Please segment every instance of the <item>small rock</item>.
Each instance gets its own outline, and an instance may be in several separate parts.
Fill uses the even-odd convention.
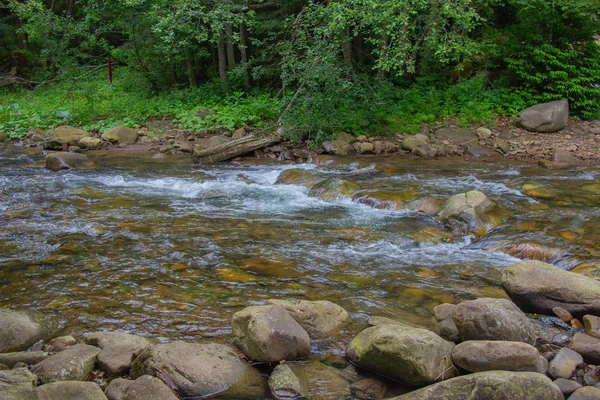
[[[554,162],[563,163],[571,163],[577,160],[576,158],[570,151],[565,148],[561,147],[558,147],[554,149],[553,160]]]
[[[500,224],[500,219],[495,216],[495,211],[499,209],[496,204],[483,193],[475,190],[455,195],[448,199],[436,215],[436,219],[445,225],[451,230],[458,234],[462,235],[472,233],[479,237],[483,235]]]
[[[98,363],[99,369],[105,372],[110,376],[120,376],[126,374],[129,370],[133,361],[143,349],[151,344],[146,338],[119,332],[96,332],[85,337],[85,343],[96,346],[102,349],[98,355]]]
[[[210,138],[207,143],[207,147],[209,148],[216,147],[218,146],[229,142],[229,139],[225,137],[220,135],[217,135]],[[197,146],[193,147],[196,148],[196,147]]]
[[[281,364],[276,366],[270,376],[268,383],[270,389],[275,399],[284,400],[298,399],[306,396],[305,395],[302,386],[297,376],[293,372],[287,364]]]
[[[569,323],[573,318],[573,316],[566,310],[560,307],[553,307],[552,311],[558,318],[567,323]]]
[[[444,202],[442,200],[431,197],[428,197],[420,204],[417,210],[417,213],[422,216],[426,216],[431,217],[435,215],[441,208]]]
[[[440,336],[445,339],[455,343],[458,343],[460,340],[460,336],[457,327],[453,320],[453,311],[456,306],[457,305],[446,303],[437,306],[433,309],[438,326]]]
[[[401,148],[408,151],[413,151],[420,147],[421,147],[427,144],[428,140],[427,136],[422,134],[418,134],[405,137],[401,143]]]
[[[88,157],[82,154],[67,152],[54,152],[56,153],[51,153],[46,156],[46,168],[56,172],[61,170],[75,168],[92,168],[96,165]]]
[[[568,379],[571,377],[578,366],[583,363],[583,357],[576,352],[567,348],[562,348],[556,355],[550,364],[548,369],[548,373],[553,379],[561,378]]]
[[[349,399],[351,394],[349,381],[339,376],[339,370],[333,367],[329,366],[317,361],[303,364],[288,364],[294,374],[300,381],[302,388],[302,393],[304,393],[307,399],[334,400]]]
[[[374,152],[374,147],[372,143],[368,142],[358,142],[353,144],[353,146],[357,153],[360,154],[369,154]]]
[[[89,133],[80,129],[75,128],[70,126],[61,126],[54,129],[48,131],[48,135],[44,143],[44,149],[51,150],[60,150],[64,146],[76,146],[83,137],[88,137]]]
[[[583,318],[584,326],[586,331],[588,335],[593,337],[596,338],[600,338],[600,317],[595,316],[591,315],[585,315]]]
[[[600,389],[592,386],[586,386],[576,390],[567,400],[600,400]]]
[[[127,386],[122,400],[177,400],[179,399],[167,385],[161,380],[155,377],[147,375],[140,377]]]
[[[241,127],[233,132],[232,135],[232,139],[239,139],[245,136],[246,136],[246,131],[244,127]]]
[[[32,372],[36,374],[42,383],[46,383],[58,381],[83,381],[87,380],[95,364],[97,355],[101,350],[96,347],[83,344],[79,344],[70,347],[45,359],[31,368]]]
[[[127,145],[135,144],[138,139],[138,132],[134,129],[129,128],[122,126],[111,129],[104,133],[101,137],[105,140],[109,142]]]
[[[68,149],[69,152],[74,153],[81,153],[82,151],[82,149],[78,146],[69,146]]]
[[[95,382],[83,382],[66,381],[62,382],[56,382],[43,385],[37,388],[35,392],[37,400],[107,400],[107,398],[102,391],[102,390]]]
[[[233,343],[248,357],[253,360],[259,361],[274,362],[284,360],[293,360],[306,357],[310,354],[310,338],[308,334],[288,313],[284,307],[273,305],[267,306],[257,306],[249,307],[234,314],[232,318],[232,327]]]
[[[501,370],[519,372],[537,372],[544,373],[543,366],[540,361],[540,356],[536,348],[528,344],[520,342],[496,341],[467,341],[457,345],[452,352],[452,360],[454,364],[470,372],[479,372]]]
[[[575,352],[580,354],[587,363],[596,365],[600,365],[600,340],[581,333],[577,333],[572,339],[567,347]]]
[[[103,142],[100,138],[91,137],[87,136],[89,137],[84,137],[79,140],[78,145],[83,148],[90,149],[96,149],[102,147]]]
[[[485,140],[491,137],[492,136],[492,132],[490,129],[483,127],[481,127],[477,129],[476,132],[480,140]]]
[[[104,393],[109,400],[123,400],[125,393],[127,389],[133,382],[133,381],[126,379],[118,378],[111,381],[105,389]]]
[[[61,336],[63,337],[59,337],[52,339],[49,343],[49,345],[53,346],[54,352],[58,352],[62,351],[68,347],[76,344],[76,339],[72,336]]]
[[[0,363],[12,368],[18,363],[22,363],[26,365],[31,365],[36,364],[49,357],[49,353],[42,351],[22,351],[24,352],[4,353],[0,353]]]
[[[582,385],[577,382],[573,380],[561,378],[559,378],[554,381],[554,384],[558,386],[564,396],[568,396],[570,395],[578,389],[582,387]]]
[[[380,400],[385,398],[388,389],[386,383],[380,379],[374,378],[366,378],[352,384],[350,388],[354,398],[361,400]]]

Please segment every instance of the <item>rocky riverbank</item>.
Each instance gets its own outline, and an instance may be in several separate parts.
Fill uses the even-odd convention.
[[[346,347],[345,354],[313,354],[315,342],[326,347],[329,338],[354,324],[349,312],[329,301],[303,301],[269,300],[266,304],[250,306],[232,314],[230,344],[212,343],[159,342],[153,339],[120,332],[91,332],[80,338],[55,335],[59,328],[55,318],[30,312],[0,309],[0,397],[4,399],[93,400],[159,400],[185,398],[274,399],[487,399],[493,393],[494,399],[600,399],[600,282],[537,261],[524,261],[509,266],[502,274],[501,285],[511,299],[480,298],[455,304],[439,304],[434,310],[437,322],[436,332],[415,326],[412,322],[374,316]],[[526,315],[517,305],[528,311],[533,309],[546,315],[546,323],[540,323],[540,316]]]

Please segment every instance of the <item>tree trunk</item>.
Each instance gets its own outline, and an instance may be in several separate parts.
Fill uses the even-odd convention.
[[[227,69],[226,48],[225,39],[222,37],[217,40],[218,54],[219,76],[220,76],[221,84],[223,90],[227,90],[228,85],[227,78]]]
[[[362,33],[359,33],[357,37],[355,38],[356,56],[356,61],[358,65],[362,65],[363,64],[366,57],[365,54],[365,44],[364,37]]]
[[[341,33],[340,38],[341,36],[341,45],[343,53],[344,60],[346,65],[348,77],[351,79],[353,74],[352,51],[351,43],[351,39],[349,36],[349,30],[347,29]]]
[[[250,87],[250,79],[248,71],[248,58],[247,37],[245,24],[241,23],[239,32],[240,36],[240,46],[241,60],[243,68],[243,72],[244,84],[247,88]]]
[[[213,147],[206,149],[195,147],[193,151],[193,161],[197,163],[214,163],[231,159],[256,150],[276,144],[282,140],[280,136],[270,136],[258,137],[254,135],[250,135]]]
[[[191,59],[189,53],[186,57],[186,61],[187,69],[188,79],[190,86],[194,87],[198,85],[198,83],[196,77],[195,64],[193,59]]]
[[[234,48],[233,31],[233,27],[231,23],[227,23],[229,24],[226,24],[227,46],[227,58],[229,67],[231,67],[235,66],[235,53]]]

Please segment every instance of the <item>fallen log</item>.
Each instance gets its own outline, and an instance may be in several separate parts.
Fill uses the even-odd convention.
[[[214,163],[231,159],[259,149],[270,146],[279,142],[283,139],[278,135],[270,136],[263,136],[259,137],[254,135],[249,135],[238,139],[236,139],[220,145],[208,148],[204,148],[199,146],[194,147],[192,155],[193,161],[196,163]]]

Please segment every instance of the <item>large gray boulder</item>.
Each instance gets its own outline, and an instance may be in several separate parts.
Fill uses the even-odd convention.
[[[311,301],[301,300],[294,302],[282,300],[269,300],[268,303],[284,307],[288,313],[309,335],[311,339],[322,339],[327,338],[337,333],[345,324],[351,320],[350,316],[347,311],[338,305],[328,301]]]
[[[435,218],[457,234],[474,234],[479,237],[484,235],[488,232],[496,227],[501,223],[502,217],[499,207],[482,192],[476,190],[455,195],[449,198],[437,213]]]
[[[528,344],[520,342],[498,341],[467,341],[457,345],[453,350],[452,355],[452,360],[454,364],[470,372],[479,372],[501,370],[519,372],[534,372],[545,373],[545,364],[541,359],[538,350],[534,347]]]
[[[522,111],[520,114],[521,125],[526,129],[534,132],[549,133],[558,131],[566,127],[569,117],[569,105],[567,100],[560,100],[547,103],[539,104],[533,106]]]
[[[547,377],[539,373],[528,372],[490,371],[476,373],[447,380],[407,394],[391,399],[392,400],[565,400],[557,386]]]
[[[44,143],[44,149],[53,150],[59,150],[64,147],[69,146],[76,146],[82,138],[90,136],[89,133],[83,130],[69,126],[60,126],[56,128],[48,131],[46,139]]]
[[[503,270],[501,280],[503,288],[508,295],[523,311],[550,315],[554,315],[552,309],[556,307],[560,307],[566,310],[576,317],[580,318],[586,314],[600,315],[600,282],[576,273],[561,270],[554,266],[540,261],[529,260],[516,263]]]
[[[105,372],[110,376],[120,376],[126,374],[129,370],[133,361],[139,354],[144,349],[150,345],[150,342],[145,338],[129,334],[117,332],[94,332],[85,337],[85,342],[90,345],[96,346],[102,349],[98,355],[98,363],[99,369]]]
[[[36,393],[36,400],[107,400],[107,398],[100,387],[95,382],[87,382],[65,381],[63,382],[56,382],[43,385],[37,388]]]
[[[201,397],[220,393],[223,398],[232,399],[256,399],[262,396],[266,388],[265,381],[258,371],[250,366],[238,356],[230,346],[212,343],[200,344],[195,344],[180,342],[152,345],[143,350],[133,363],[130,374],[135,379],[145,375],[158,376],[165,381],[183,397]]]
[[[95,167],[95,163],[86,156],[82,154],[70,152],[55,152],[47,155],[45,160],[46,164],[46,168],[56,172],[61,170],[75,168],[91,168]]]
[[[33,393],[37,385],[38,381],[37,377],[26,368],[16,368],[16,369],[5,371],[0,371],[0,399],[5,396],[9,398],[12,396],[16,399],[26,399],[33,398]]]
[[[109,142],[128,145],[136,143],[138,138],[138,134],[136,130],[131,128],[121,126],[112,129],[104,133],[101,137],[105,140]]]
[[[234,314],[232,318],[232,342],[237,347],[249,358],[256,361],[275,362],[283,360],[294,360],[307,357],[310,353],[310,338],[308,334],[288,313],[285,308],[277,305],[269,305],[267,306],[255,306],[246,308]]]
[[[125,391],[123,398],[123,400],[178,400],[178,398],[168,386],[161,380],[155,377],[146,375],[140,377],[130,384]]]
[[[531,345],[535,345],[536,337],[534,328],[531,322],[515,304],[506,299],[482,298],[463,302],[454,307],[453,318],[459,332],[461,339],[465,341],[470,340],[515,341],[526,343]]]
[[[25,350],[39,340],[50,335],[56,330],[57,326],[56,321],[49,317],[44,316],[38,313],[16,311],[4,308],[0,308],[0,353],[5,353]]]
[[[84,344],[79,344],[70,347],[62,351],[51,356],[37,364],[31,367],[31,371],[36,374],[42,383],[47,383],[59,381],[83,381],[87,380],[96,362],[96,358],[101,349]]]
[[[427,330],[399,325],[380,325],[365,329],[353,339],[346,351],[347,358],[353,363],[361,367],[383,375],[411,387],[421,387],[432,383],[440,379],[445,379],[455,376],[456,370],[452,368],[451,355],[454,344],[443,339],[434,333]]]

